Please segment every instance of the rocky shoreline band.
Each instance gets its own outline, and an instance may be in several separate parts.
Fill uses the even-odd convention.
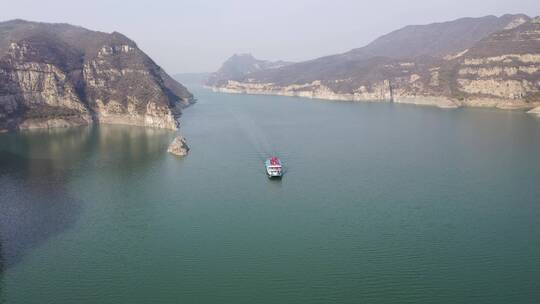
[[[333,101],[372,102],[372,103],[383,102],[424,106],[433,106],[445,109],[455,109],[463,107],[495,108],[503,110],[530,110],[528,113],[540,115],[540,102],[528,102],[516,100],[507,100],[491,98],[480,98],[459,100],[450,98],[443,96],[393,96],[393,98],[384,98],[391,94],[383,94],[380,96],[356,94],[341,94],[332,92],[330,89],[322,86],[314,91],[297,90],[297,87],[276,87],[271,84],[245,84],[233,81],[228,85],[223,87],[209,86],[205,87],[215,92],[234,94],[269,95],[295,97]]]

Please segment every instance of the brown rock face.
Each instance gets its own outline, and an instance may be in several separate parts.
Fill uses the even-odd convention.
[[[181,109],[192,102],[193,96],[186,88],[172,79],[128,38],[116,32],[111,34],[96,32],[65,24],[47,24],[15,20],[0,23],[0,130],[61,127],[88,124],[93,122],[102,123],[138,125],[176,130]]]
[[[180,135],[173,140],[168,149],[168,152],[174,155],[179,156],[186,156],[190,150],[184,137]]]

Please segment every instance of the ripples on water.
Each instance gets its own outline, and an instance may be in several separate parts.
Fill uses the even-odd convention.
[[[2,195],[2,202],[0,206],[0,240],[2,244],[2,266],[9,267],[20,261],[26,252],[49,238],[70,228],[78,219],[82,206],[81,200],[74,197],[65,189],[71,178],[85,174],[79,170],[82,161],[90,162],[104,170],[115,170],[136,164],[143,165],[142,159],[148,160],[149,156],[162,154],[163,150],[172,134],[162,130],[122,127],[102,128],[85,127],[81,128],[24,132],[20,134],[5,134],[0,152],[0,191]]]
[[[2,148],[0,152],[0,189],[2,193],[2,204],[0,204],[0,226],[3,255],[5,267],[9,267],[19,262],[27,251],[43,242],[49,237],[66,229],[75,222],[81,206],[79,201],[66,193],[65,184],[70,170],[84,155],[89,132],[78,130],[63,131],[39,132],[22,136],[12,134],[4,135]]]
[[[0,302],[13,303],[218,303],[468,303],[536,303],[540,296],[540,214],[538,181],[540,177],[540,121],[520,113],[470,109],[453,111],[396,105],[339,103],[267,96],[224,95],[196,89],[199,103],[185,111],[182,128],[192,149],[188,158],[180,159],[164,153],[174,134],[166,131],[118,126],[0,135],[0,275]],[[263,159],[275,153],[284,160],[288,172],[282,181],[270,181],[264,176]]]

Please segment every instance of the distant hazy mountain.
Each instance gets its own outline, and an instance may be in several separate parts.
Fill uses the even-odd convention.
[[[63,126],[86,124],[93,122],[128,124],[176,129],[181,107],[188,105],[192,99],[192,94],[182,85],[173,79],[136,46],[135,42],[116,32],[110,34],[88,30],[83,28],[66,24],[51,24],[14,20],[0,23],[0,130],[56,127]]]
[[[292,64],[293,63],[282,61],[277,61],[275,62],[263,60],[259,60],[255,58],[250,54],[235,54],[227,60],[217,72],[210,75],[207,81],[207,85],[219,85],[226,84],[227,81],[231,79],[240,79],[247,77],[256,72],[278,69]]]
[[[192,85],[203,85],[207,80],[210,77],[211,73],[180,73],[172,75],[174,76],[172,77],[179,82],[180,82],[187,86]]]
[[[342,100],[371,101],[389,101],[420,104],[431,104],[443,107],[470,106],[488,106],[512,108],[530,108],[540,103],[540,28],[539,19],[532,19],[525,15],[505,15],[501,17],[464,18],[449,22],[417,26],[409,26],[380,37],[368,45],[345,53],[289,65],[280,68],[255,71],[245,75],[234,75],[210,84],[220,91],[235,93],[271,94]]]

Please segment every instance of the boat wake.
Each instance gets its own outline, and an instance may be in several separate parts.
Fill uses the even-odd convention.
[[[245,136],[253,148],[255,153],[255,157],[252,155],[247,155],[248,161],[254,160],[258,163],[264,164],[269,158],[276,157],[282,159],[288,159],[287,155],[283,151],[279,151],[269,138],[264,130],[260,126],[254,118],[243,110],[234,111],[235,109],[228,108],[230,115],[235,121],[241,131]],[[284,166],[282,170],[282,174],[289,172],[289,166]]]
[[[275,149],[268,139],[266,135],[253,118],[245,113],[236,112],[230,109],[229,110],[231,115],[236,121],[238,125],[247,138],[257,154],[259,161],[264,162],[268,158],[272,156],[277,154]]]

